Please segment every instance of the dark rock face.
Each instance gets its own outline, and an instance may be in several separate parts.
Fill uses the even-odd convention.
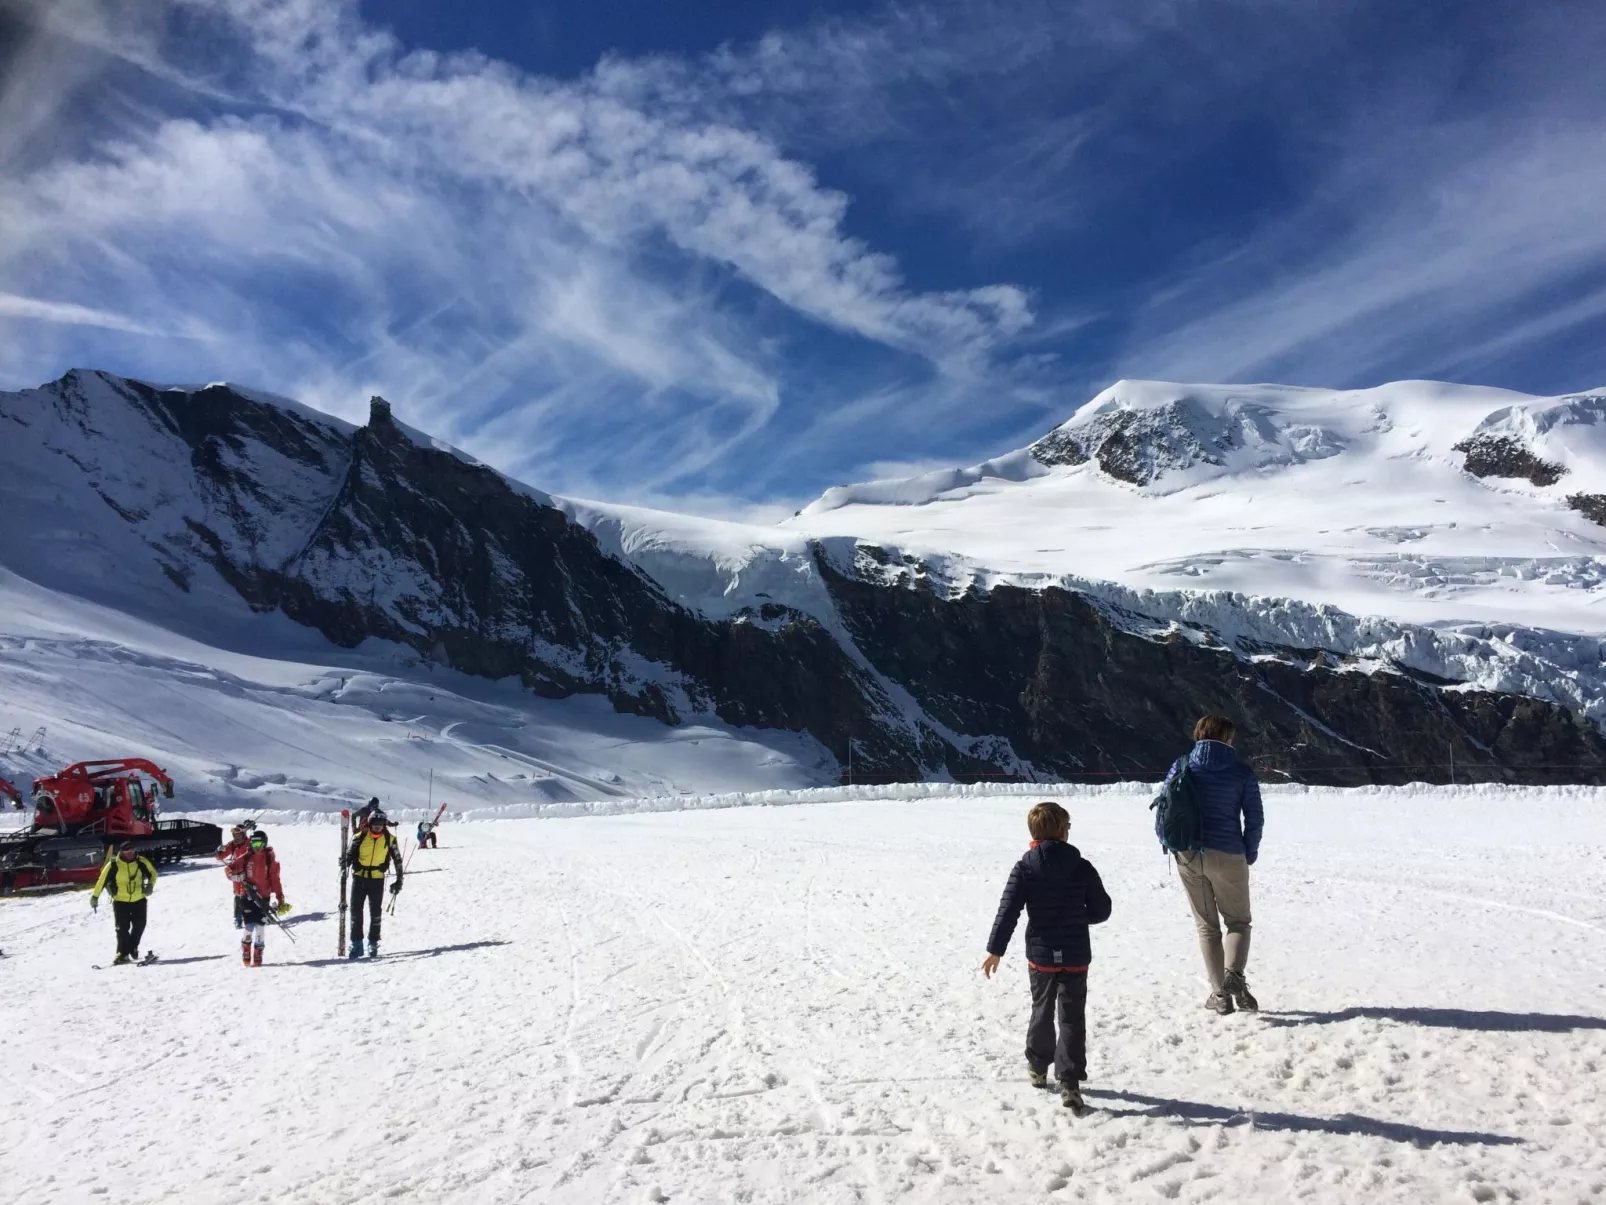
[[[1606,742],[1592,724],[1559,707],[1522,696],[1452,690],[1418,675],[1350,672],[1304,650],[1283,650],[1287,659],[1244,661],[1225,648],[1204,646],[1183,638],[1157,640],[1125,631],[1087,597],[1061,589],[1027,590],[1004,586],[949,601],[916,582],[888,587],[873,572],[842,572],[821,558],[822,571],[853,638],[882,674],[905,685],[928,715],[954,731],[994,733],[1037,769],[1068,780],[1154,777],[1188,746],[1185,737],[1200,714],[1222,711],[1239,721],[1240,749],[1274,780],[1343,784],[1450,780],[1453,761],[1466,781],[1606,781]],[[1539,768],[1552,766],[1583,767],[1556,775]],[[948,766],[958,778],[965,766]]]
[[[1540,459],[1518,441],[1506,436],[1477,435],[1454,445],[1452,450],[1465,453],[1465,470],[1476,477],[1519,478],[1541,487],[1555,484],[1566,472],[1565,467]]]
[[[1606,744],[1594,726],[1563,708],[1522,696],[1455,689],[1419,674],[1362,672],[1319,650],[1267,648],[1249,662],[1200,632],[1154,637],[1154,625],[1071,590],[1002,587],[952,598],[930,587],[925,566],[894,549],[812,550],[832,608],[812,616],[769,601],[717,620],[687,608],[540,494],[406,431],[377,398],[362,429],[216,387],[188,391],[72,374],[38,395],[72,448],[61,453],[180,590],[195,590],[205,564],[255,609],[281,613],[347,648],[373,637],[394,642],[430,661],[487,678],[514,677],[540,695],[603,694],[619,709],[673,724],[702,713],[736,725],[809,733],[861,782],[927,777],[1078,779],[1157,776],[1182,749],[1199,713],[1222,710],[1240,722],[1241,747],[1264,768],[1315,783],[1446,781],[1453,763],[1479,780],[1606,781]]]
[[[1566,500],[1569,507],[1599,525],[1606,526],[1606,495],[1596,494],[1577,493],[1568,496]]]

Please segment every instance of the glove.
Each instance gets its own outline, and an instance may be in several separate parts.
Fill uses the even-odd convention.
[[[98,895],[91,895],[90,902],[92,911],[98,912]]]
[[[275,909],[276,915],[282,916],[288,914],[291,909],[290,904],[281,898],[278,903]]]
[[[1258,858],[1258,850],[1250,852],[1246,856],[1246,861],[1248,865],[1253,866]]]
[[[392,883],[389,889],[390,894],[393,895],[398,894],[403,884],[399,878]]]

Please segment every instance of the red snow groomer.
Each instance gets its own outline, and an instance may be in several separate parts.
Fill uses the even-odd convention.
[[[24,806],[21,794],[14,785],[0,776],[0,798],[10,802],[15,808],[20,809]]]
[[[218,826],[186,819],[158,820],[158,792],[171,799],[174,783],[164,770],[144,758],[80,762],[31,784],[35,816],[30,827],[0,835],[0,895],[93,881],[104,862],[108,848],[131,840],[140,853],[158,863],[211,854],[221,845],[222,832]]]

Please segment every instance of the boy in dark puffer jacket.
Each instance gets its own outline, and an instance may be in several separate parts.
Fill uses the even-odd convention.
[[[1061,805],[1047,800],[1034,805],[1026,817],[1032,845],[1011,871],[991,932],[982,969],[988,979],[999,966],[1023,907],[1028,917],[1025,939],[1032,1003],[1025,1053],[1032,1085],[1046,1088],[1048,1066],[1053,1062],[1063,1105],[1080,1113],[1084,1107],[1078,1083],[1086,1077],[1085,979],[1092,954],[1088,926],[1104,922],[1111,914],[1111,901],[1095,868],[1069,842],[1069,815]]]

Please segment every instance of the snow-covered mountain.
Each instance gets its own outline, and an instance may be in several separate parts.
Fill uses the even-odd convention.
[[[1066,574],[1148,590],[1222,590],[1338,606],[1351,613],[1415,623],[1515,624],[1590,635],[1606,632],[1600,587],[1606,574],[1606,392],[1554,398],[1429,382],[1401,382],[1361,391],[1191,385],[1121,381],[1087,403],[1062,425],[1027,448],[973,467],[831,489],[792,523],[816,534],[850,534],[945,558],[953,573],[1032,584]]]
[[[1606,760],[1597,721],[1606,709],[1597,601],[1606,505],[1606,396],[1548,399],[1411,382],[1362,393],[1121,383],[1031,447],[971,469],[833,490],[786,525],[765,528],[554,497],[513,481],[398,421],[378,398],[362,428],[238,386],[169,389],[78,370],[41,389],[1,395],[0,562],[28,588],[98,605],[210,647],[383,672],[400,682],[506,680],[545,700],[600,694],[619,712],[756,739],[803,741],[784,755],[793,767],[836,765],[863,777],[1139,776],[1163,767],[1199,711],[1227,709],[1243,719],[1250,754],[1297,777],[1338,782],[1448,778],[1450,762],[1483,775],[1596,777]]]

